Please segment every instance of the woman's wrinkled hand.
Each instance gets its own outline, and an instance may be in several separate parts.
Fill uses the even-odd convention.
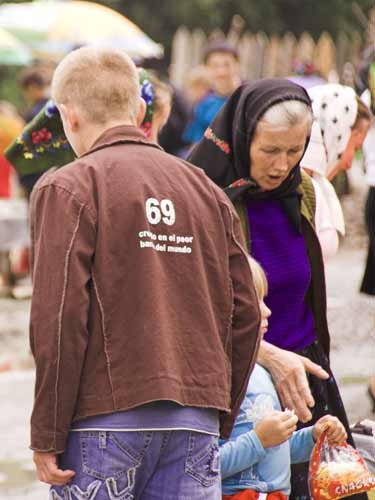
[[[283,407],[293,409],[301,422],[307,422],[311,420],[312,414],[310,409],[316,404],[311,393],[306,372],[311,374],[321,379],[329,379],[329,374],[318,365],[307,358],[285,350],[276,347],[264,341],[261,345],[258,358],[258,362],[270,372],[281,402]]]

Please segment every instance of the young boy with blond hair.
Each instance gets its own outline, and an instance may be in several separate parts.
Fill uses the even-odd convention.
[[[170,499],[181,498],[215,500],[221,496],[217,435],[228,436],[242,400],[258,343],[259,312],[238,218],[225,194],[199,170],[164,152],[138,128],[143,119],[145,103],[141,100],[137,69],[122,51],[82,48],[68,55],[57,68],[52,83],[52,95],[61,115],[66,135],[79,159],[45,175],[35,187],[31,199],[31,217],[34,290],[31,311],[31,345],[37,368],[34,409],[31,420],[31,443],[39,479],[52,485],[50,499]]]
[[[221,442],[220,453],[223,494],[223,500],[261,500],[266,497],[270,500],[286,500],[290,492],[290,464],[309,461],[314,444],[322,432],[328,428],[328,438],[331,443],[341,444],[346,438],[345,428],[338,419],[330,415],[323,416],[312,426],[296,431],[297,418],[292,411],[286,410],[282,411],[276,390],[269,373],[257,363],[249,381],[245,398],[242,404],[229,440]],[[268,317],[272,314],[264,302],[268,288],[266,276],[259,263],[249,256],[250,265],[257,293],[261,315],[261,339],[268,330]]]

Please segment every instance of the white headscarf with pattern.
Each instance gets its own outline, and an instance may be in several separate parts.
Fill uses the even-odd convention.
[[[312,101],[314,120],[312,128],[310,143],[301,162],[302,166],[311,169],[314,173],[313,177],[319,185],[328,204],[333,226],[342,234],[346,233],[343,214],[340,203],[333,187],[326,177],[328,170],[336,164],[345,150],[351,135],[353,125],[357,117],[358,107],[355,91],[350,87],[337,84],[327,84],[310,88],[308,92]]]

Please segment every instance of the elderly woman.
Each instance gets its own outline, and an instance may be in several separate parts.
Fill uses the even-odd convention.
[[[328,412],[337,416],[345,426],[350,436],[347,420],[338,389],[329,367],[329,335],[326,316],[326,294],[322,253],[314,228],[315,197],[311,179],[300,170],[299,162],[308,144],[312,120],[312,111],[309,96],[302,87],[283,79],[266,79],[242,85],[237,89],[206,131],[205,136],[191,154],[190,161],[204,169],[209,177],[224,189],[235,205],[240,216],[250,252],[265,270],[269,281],[267,304],[272,311],[267,335],[261,345],[258,360],[271,374],[284,407],[293,408],[302,422],[311,424]],[[301,464],[292,473],[292,497],[309,498],[307,483],[308,464]]]

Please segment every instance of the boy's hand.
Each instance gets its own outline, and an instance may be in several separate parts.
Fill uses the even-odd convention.
[[[34,451],[33,458],[37,470],[37,474],[40,481],[44,482],[51,485],[62,486],[68,483],[74,476],[75,472],[71,470],[62,470],[58,468],[57,462],[57,458],[56,454],[48,452],[40,452]]]
[[[313,437],[315,441],[319,438],[323,431],[327,430],[327,436],[329,444],[334,445],[340,445],[344,443],[347,438],[347,434],[343,425],[337,418],[331,415],[325,415],[316,422],[313,428]]]
[[[267,448],[279,445],[289,439],[292,434],[296,429],[296,425],[298,421],[297,417],[293,412],[287,411],[283,412],[279,411],[275,411],[263,419],[256,425],[254,429],[264,449]]]

